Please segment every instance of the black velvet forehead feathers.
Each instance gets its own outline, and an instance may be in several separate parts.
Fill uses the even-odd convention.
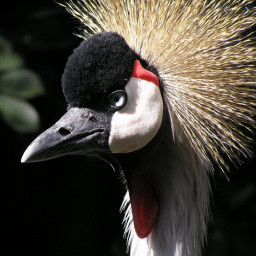
[[[79,47],[75,49],[72,55],[70,56],[66,65],[62,80],[62,84],[64,95],[68,104],[72,107],[91,107],[102,106],[108,94],[116,90],[124,88],[132,74],[134,63],[136,59],[140,60],[143,66],[147,66],[147,63],[143,60],[132,50],[130,48],[122,37],[115,33],[109,32],[97,34],[82,42]]]

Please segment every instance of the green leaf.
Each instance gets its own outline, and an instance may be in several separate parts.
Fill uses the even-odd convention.
[[[0,54],[11,52],[12,50],[11,44],[1,36],[0,37]]]
[[[0,71],[4,71],[8,70],[15,69],[22,66],[23,64],[23,62],[20,56],[13,51],[11,46],[10,43],[0,36]]]
[[[7,95],[0,94],[0,114],[5,122],[14,130],[17,132],[35,132],[39,127],[39,117],[37,111],[28,103],[20,99],[15,98]]]
[[[27,99],[41,95],[44,91],[42,84],[38,76],[33,72],[29,70],[25,69],[20,69],[11,71],[5,73],[0,76],[0,89],[1,93],[9,94],[10,95],[25,99]]]
[[[0,71],[4,71],[14,69],[22,66],[23,62],[21,58],[16,54],[14,53],[10,53],[12,54],[4,55],[0,55]]]

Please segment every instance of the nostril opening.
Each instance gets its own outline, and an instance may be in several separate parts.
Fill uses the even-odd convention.
[[[89,120],[93,122],[97,122],[97,120],[94,116],[90,116],[89,119]]]
[[[71,131],[66,128],[62,128],[64,127],[60,128],[58,131],[62,136],[66,136],[72,133],[71,132]]]

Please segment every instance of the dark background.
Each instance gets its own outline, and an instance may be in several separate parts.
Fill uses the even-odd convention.
[[[1,222],[0,226],[2,255],[48,255],[59,256],[106,255],[117,256],[125,255],[125,242],[122,236],[122,216],[119,211],[123,196],[125,191],[112,169],[102,162],[96,159],[83,157],[66,157],[46,162],[30,164],[20,164],[20,159],[25,149],[37,135],[57,121],[59,117],[65,113],[66,104],[62,95],[60,81],[65,64],[68,57],[81,40],[73,35],[78,27],[78,23],[52,0],[39,0],[35,1],[21,0],[6,1],[0,0],[0,35],[10,41],[16,52],[21,55],[27,67],[37,73],[43,82],[46,92],[43,96],[38,97],[29,101],[39,112],[41,119],[41,129],[35,134],[21,134],[13,132],[0,118],[1,164],[0,180],[1,194]],[[228,175],[230,182],[223,175],[216,173],[213,183],[212,209],[213,217],[209,229],[208,243],[205,249],[205,256],[229,256],[256,255],[256,177],[255,173],[256,161],[255,157],[240,168],[231,170]]]

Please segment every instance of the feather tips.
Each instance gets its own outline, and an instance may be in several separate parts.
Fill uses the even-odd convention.
[[[173,133],[188,137],[191,145],[204,164],[211,168],[213,160],[222,170],[228,169],[224,159],[228,158],[235,163],[239,163],[242,156],[246,156],[251,154],[248,146],[251,142],[252,132],[255,127],[256,103],[256,60],[255,37],[249,34],[256,22],[256,9],[252,7],[253,0],[221,0],[217,1],[179,0],[166,1],[162,0],[140,1],[136,0],[124,1],[109,0],[87,1],[79,1],[70,1],[64,4],[69,12],[81,21],[87,34],[91,35],[99,32],[108,31],[116,32],[124,37],[130,47],[151,65],[156,67],[163,82],[163,92],[173,124]]]

